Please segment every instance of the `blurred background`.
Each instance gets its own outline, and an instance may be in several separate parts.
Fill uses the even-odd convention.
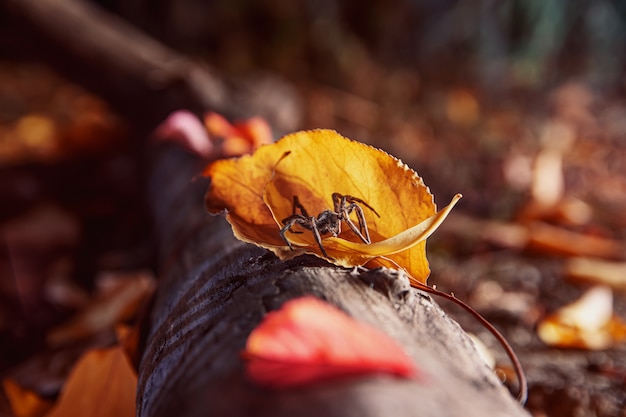
[[[459,191],[464,197],[457,210],[428,243],[432,274],[429,282],[469,302],[507,335],[527,369],[532,392],[527,407],[536,416],[626,416],[626,363],[624,346],[626,309],[626,266],[624,260],[626,213],[626,3],[616,0],[465,0],[336,1],[288,0],[103,0],[91,2],[194,61],[207,63],[223,76],[255,88],[268,80],[281,86],[270,99],[278,108],[285,107],[292,129],[331,128],[348,137],[377,146],[402,159],[422,176],[442,207]],[[154,259],[152,228],[143,195],[141,146],[148,132],[123,107],[84,88],[82,80],[49,64],[44,48],[24,41],[12,23],[10,13],[0,17],[0,353],[0,371],[53,398],[71,361],[85,345],[102,343],[104,329],[91,329],[88,335],[59,337],[59,326],[84,311],[93,299],[103,300],[106,312],[111,279],[115,288],[139,288],[136,302],[147,296]],[[501,349],[480,326],[461,313],[456,315],[464,328],[480,337],[504,380],[514,379]],[[115,321],[133,317],[118,312]]]

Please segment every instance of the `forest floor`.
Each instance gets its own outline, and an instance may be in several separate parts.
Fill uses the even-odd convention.
[[[626,328],[619,317],[626,321],[626,164],[626,105],[621,98],[598,93],[573,80],[542,92],[524,91],[489,93],[474,85],[425,85],[414,72],[371,69],[366,79],[340,88],[308,83],[295,84],[303,99],[303,128],[323,127],[335,129],[345,136],[377,146],[400,158],[422,176],[441,208],[458,192],[465,196],[441,229],[429,240],[428,251],[432,273],[428,283],[465,300],[503,332],[520,358],[529,379],[530,395],[526,408],[535,416],[626,416]],[[88,346],[107,344],[114,337],[107,325],[87,329],[68,326],[67,321],[101,302],[100,314],[113,316],[111,320],[127,320],[134,316],[110,301],[125,292],[134,313],[154,288],[150,269],[154,263],[149,217],[142,199],[141,164],[134,153],[129,125],[98,99],[33,64],[0,63],[0,232],[0,371],[47,398],[55,396],[75,358]],[[465,329],[481,339],[505,380],[515,381],[501,346],[474,319],[447,302],[440,302]],[[594,290],[573,316],[595,317],[577,328],[555,313],[590,291]],[[541,339],[538,329],[547,324],[551,330]],[[0,413],[8,413],[6,399],[0,400]]]

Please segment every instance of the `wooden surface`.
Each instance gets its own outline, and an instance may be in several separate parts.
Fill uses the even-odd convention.
[[[428,295],[410,288],[406,276],[390,270],[368,270],[338,268],[316,258],[305,256],[283,263],[267,251],[235,240],[228,224],[220,217],[210,217],[204,213],[202,198],[207,185],[203,180],[191,183],[187,180],[200,168],[192,158],[171,148],[159,150],[153,166],[151,194],[160,235],[162,269],[157,297],[153,306],[145,353],[140,367],[138,393],[138,415],[148,417],[177,415],[182,416],[383,416],[522,416],[527,415],[479,357],[468,337],[456,323],[448,317]],[[353,316],[382,330],[402,345],[423,372],[423,377],[416,380],[404,380],[383,376],[354,379],[297,390],[270,391],[254,387],[245,380],[240,355],[247,336],[267,312],[276,309],[285,301],[304,294],[312,294],[338,306]]]

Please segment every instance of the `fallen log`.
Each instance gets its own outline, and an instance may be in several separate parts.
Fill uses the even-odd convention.
[[[509,394],[479,356],[468,336],[446,315],[428,295],[410,287],[404,274],[389,270],[343,269],[306,255],[284,263],[265,250],[235,240],[229,227],[222,218],[209,218],[204,209],[203,196],[207,183],[190,181],[200,170],[202,162],[172,147],[162,145],[146,152],[151,158],[149,196],[155,220],[159,250],[159,287],[146,324],[145,348],[139,368],[138,417],[219,415],[232,416],[379,416],[528,416]],[[251,113],[268,115],[258,109],[269,100],[250,100],[250,90],[235,88],[193,62],[173,52],[92,5],[74,0],[0,0],[4,30],[21,39],[19,45],[30,45],[34,54],[108,99],[120,111],[147,128],[152,128],[169,112],[183,107],[200,113],[209,109],[231,116],[241,117]],[[422,377],[411,381],[382,376],[359,378],[294,390],[269,391],[254,386],[245,380],[240,352],[248,335],[268,311],[276,309],[287,300],[309,293],[336,305],[358,319],[371,324],[399,342],[420,368]]]
[[[411,288],[403,273],[386,269],[372,270],[339,268],[314,257],[302,256],[283,263],[266,250],[236,240],[226,222],[220,217],[209,217],[204,211],[202,198],[207,184],[201,181],[188,182],[201,168],[200,162],[171,147],[156,150],[152,172],[151,200],[159,233],[161,267],[159,286],[151,314],[146,347],[139,371],[138,415],[143,417],[219,415],[238,416],[380,416],[528,416],[479,356],[470,338],[427,294]],[[268,311],[274,310],[287,300],[309,293],[338,306],[352,316],[376,327],[397,341],[415,361],[423,376],[414,380],[402,380],[384,376],[360,378],[297,389],[274,391],[255,387],[245,379],[243,362],[240,355],[248,335]]]

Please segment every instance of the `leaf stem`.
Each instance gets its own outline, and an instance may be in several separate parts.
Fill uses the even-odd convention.
[[[520,361],[511,346],[502,334],[488,321],[479,313],[467,304],[455,296],[438,290],[421,283],[412,283],[413,287],[444,298],[457,304],[469,313],[483,325],[498,341],[504,349],[514,368],[518,380],[519,390],[517,398],[520,404],[523,405],[526,403],[528,396],[528,387],[527,380]]]

